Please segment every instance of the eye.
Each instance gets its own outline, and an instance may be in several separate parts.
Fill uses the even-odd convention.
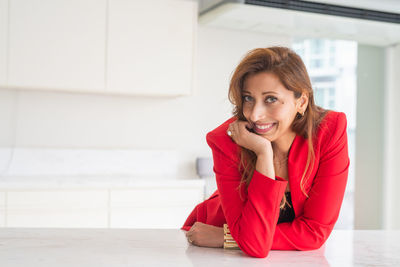
[[[246,102],[248,102],[247,99],[252,98],[248,95],[244,95],[246,96],[243,96],[243,100]]]
[[[269,103],[273,103],[277,101],[277,98],[272,96],[268,96],[266,99],[266,102]]]

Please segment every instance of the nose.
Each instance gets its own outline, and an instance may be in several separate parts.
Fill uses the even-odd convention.
[[[263,121],[267,111],[266,112],[265,106],[261,105],[263,104],[257,104],[256,102],[252,108],[250,116],[250,118],[252,122]]]

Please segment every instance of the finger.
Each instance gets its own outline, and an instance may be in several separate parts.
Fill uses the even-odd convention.
[[[233,130],[233,125],[230,130],[230,135],[229,136],[233,139],[231,140],[235,141],[236,135],[236,133],[234,129]]]
[[[234,123],[231,123],[230,125],[229,123],[228,130],[233,131],[234,129]]]
[[[229,125],[227,130],[226,133],[229,137],[233,138],[234,133],[233,132],[233,127],[230,125]]]
[[[241,127],[240,127],[243,132],[245,130],[248,131],[252,129],[252,125],[247,121],[243,121],[241,124]]]
[[[193,232],[193,228],[194,230],[193,225],[190,230],[185,233],[186,236],[190,236]]]
[[[192,244],[193,244],[193,239],[189,236],[188,235],[187,240],[188,242]]]
[[[235,123],[233,126],[233,128],[234,134],[239,135],[240,135],[241,131],[240,132],[240,127],[239,123]]]
[[[253,129],[251,124],[247,122],[244,124],[245,129],[248,131],[249,131]]]
[[[250,124],[247,120],[245,124],[245,125],[248,129],[252,129],[252,127],[251,122]]]
[[[188,235],[185,237],[189,240],[193,240],[194,238],[192,234]]]

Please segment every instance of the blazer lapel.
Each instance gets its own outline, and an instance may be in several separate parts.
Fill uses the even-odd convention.
[[[288,157],[288,172],[289,186],[291,191],[291,195],[293,208],[295,212],[295,218],[302,214],[303,210],[303,204],[306,198],[301,189],[300,185],[301,177],[302,177],[307,160],[308,147],[307,140],[297,134],[291,146]]]

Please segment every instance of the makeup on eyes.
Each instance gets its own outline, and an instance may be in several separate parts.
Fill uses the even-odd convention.
[[[278,101],[282,103],[282,101],[275,96],[271,95],[267,95],[269,96],[266,96],[265,101],[266,102],[271,104],[276,102]],[[251,97],[253,96],[245,94],[243,95],[242,96],[242,97],[246,103],[245,97],[249,97],[253,98]],[[267,101],[270,99],[274,100],[271,102]]]

